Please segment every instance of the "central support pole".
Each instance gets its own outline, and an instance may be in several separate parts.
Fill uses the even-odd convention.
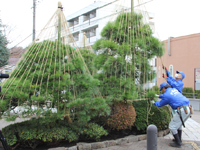
[[[84,42],[83,40],[84,44],[84,48],[85,48],[85,44],[86,36],[84,31],[84,37],[83,38]]]
[[[58,13],[58,40],[60,43],[61,39],[61,12],[63,8],[61,2],[58,2],[58,10],[59,8]]]
[[[133,62],[135,66],[135,54],[134,39],[134,21],[135,23],[134,18],[134,0],[131,0],[131,18],[130,16],[131,20],[131,23],[132,35],[130,36],[131,40],[130,38],[131,43],[130,41],[131,47],[131,53],[133,53],[133,58],[134,62]],[[135,80],[135,70],[134,68],[133,76],[133,80]]]
[[[134,0],[131,0],[131,14],[133,14],[134,10]]]
[[[35,9],[36,5],[35,4],[35,0],[33,0],[33,34],[32,41],[36,40],[35,39]]]

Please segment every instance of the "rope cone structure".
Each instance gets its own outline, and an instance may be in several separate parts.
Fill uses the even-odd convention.
[[[100,95],[97,86],[99,82],[92,77],[76,44],[67,24],[67,22],[63,13],[61,3],[59,3],[57,11],[53,15],[34,42],[30,45],[24,55],[11,73],[9,79],[2,83],[2,90],[0,104],[0,108],[1,114],[8,117],[12,116],[19,117],[30,117],[54,115],[56,114],[62,117],[74,113],[73,108],[69,109],[69,104],[77,100],[82,101],[82,98],[87,98],[89,102],[95,97]]]
[[[89,51],[93,52],[93,50],[89,42],[85,33],[85,31],[81,42],[80,45],[81,48],[84,49],[91,50]]]
[[[92,48],[87,41],[87,37],[83,37],[82,47],[90,51],[86,54],[79,49],[69,28],[65,17],[63,13],[61,3],[59,3],[58,8],[36,39],[28,48],[26,52],[14,69],[10,74],[10,78],[2,83],[2,92],[0,96],[0,111],[2,116],[11,117],[33,117],[54,116],[63,117],[70,116],[71,120],[78,113],[83,116],[85,120],[91,120],[84,114],[95,112],[95,114],[109,114],[109,107],[107,101],[121,101],[125,102],[129,101],[146,100],[152,98],[155,94],[153,90],[147,90],[143,87],[145,83],[155,78],[155,73],[148,61],[156,56],[163,56],[163,45],[159,40],[152,36],[153,32],[146,19],[149,17],[147,12],[138,7],[144,7],[142,1],[138,0],[137,10],[130,9],[130,4],[125,1],[117,1],[114,11],[119,10],[114,16],[116,17],[111,16],[113,21],[109,21],[103,29],[101,33],[101,39],[97,40],[93,48],[99,55],[94,54]],[[149,106],[148,111],[149,114],[151,109]],[[85,111],[83,112],[83,106]]]

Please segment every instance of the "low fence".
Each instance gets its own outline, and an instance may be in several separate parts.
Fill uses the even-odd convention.
[[[200,111],[200,99],[195,99],[189,98],[190,102],[190,105],[192,105],[193,109],[197,111]]]
[[[190,105],[192,105],[193,109],[199,111],[200,111],[200,93],[185,93],[183,92],[182,94],[187,97],[190,101]]]
[[[199,99],[200,99],[200,93],[183,93],[185,92],[181,93],[188,98]]]

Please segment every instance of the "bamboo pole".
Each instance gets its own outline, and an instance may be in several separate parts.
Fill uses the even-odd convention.
[[[61,16],[62,6],[61,2],[58,2],[58,10],[59,8],[58,15],[58,43],[61,39]]]

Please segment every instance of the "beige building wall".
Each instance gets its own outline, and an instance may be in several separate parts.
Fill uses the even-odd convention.
[[[190,87],[195,88],[195,68],[200,68],[200,33],[196,34],[195,34],[184,36],[174,38],[170,38],[170,45],[169,47],[168,44],[168,40],[163,41],[165,45],[165,53],[162,58],[157,58],[157,84],[159,87],[161,83],[166,81],[165,80],[162,76],[163,71],[162,66],[162,62],[170,71],[170,65],[173,65],[173,74],[172,72],[173,78],[176,72],[176,70],[181,71],[185,73],[185,79],[183,80],[184,84],[184,87]],[[168,54],[168,48],[170,47],[170,51],[171,55]]]

